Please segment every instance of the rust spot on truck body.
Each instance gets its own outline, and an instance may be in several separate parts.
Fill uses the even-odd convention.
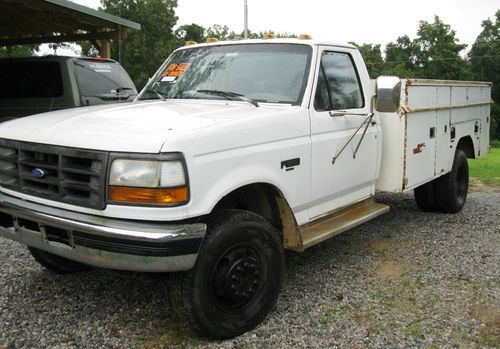
[[[425,148],[426,144],[425,143],[421,143],[417,145],[413,150],[413,154],[417,154],[422,152],[424,146]]]

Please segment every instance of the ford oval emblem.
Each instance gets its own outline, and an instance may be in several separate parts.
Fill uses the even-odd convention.
[[[43,178],[46,174],[44,170],[39,168],[34,168],[31,172],[32,175],[37,178]]]

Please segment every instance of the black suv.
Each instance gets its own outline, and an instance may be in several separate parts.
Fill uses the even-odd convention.
[[[47,56],[43,57],[29,57],[0,59],[0,122],[33,114],[74,107],[129,101],[133,100],[138,93],[135,86],[127,73],[119,63],[111,59],[56,56]]]

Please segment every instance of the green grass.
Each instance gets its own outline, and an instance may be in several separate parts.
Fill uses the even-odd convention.
[[[423,330],[422,326],[418,321],[407,326],[404,330],[406,333],[417,337],[422,337],[422,334]]]
[[[489,154],[482,158],[475,160],[469,160],[469,169],[471,177],[475,177],[479,179],[483,182],[487,184],[494,185],[500,185],[500,148],[492,148]]]

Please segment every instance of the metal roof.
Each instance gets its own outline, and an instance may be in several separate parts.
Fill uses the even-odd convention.
[[[90,40],[116,39],[125,37],[129,29],[141,30],[140,24],[103,12],[99,11],[65,0],[0,0],[0,46],[24,44],[32,44],[58,42],[66,42]]]

